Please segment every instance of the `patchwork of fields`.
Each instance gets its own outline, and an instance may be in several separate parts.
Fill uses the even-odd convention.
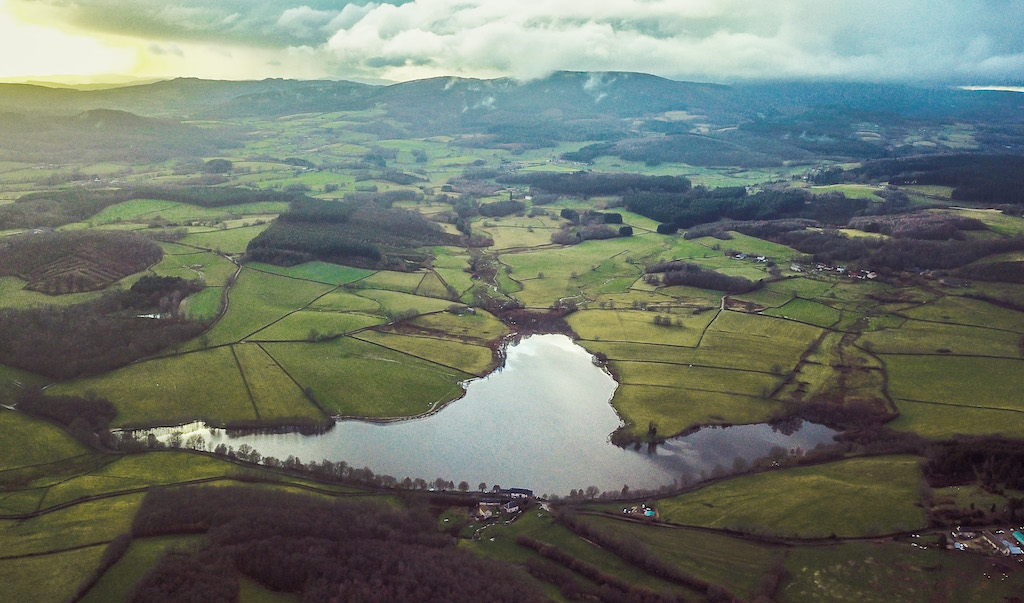
[[[706,484],[674,483],[661,492],[613,492],[629,503],[610,503],[580,489],[550,509],[531,508],[514,523],[485,525],[441,496],[424,503],[444,531],[463,536],[462,549],[573,580],[565,592],[543,582],[554,598],[626,585],[659,593],[712,599],[715,584],[742,601],[769,593],[775,600],[995,600],[1019,594],[1019,583],[977,579],[996,566],[983,555],[957,557],[909,542],[939,542],[942,513],[985,520],[1014,511],[1022,490],[1002,484],[929,484],[936,447],[970,436],[1020,439],[1024,433],[1024,284],[971,279],[951,271],[904,270],[858,279],[787,245],[735,231],[659,234],[659,222],[626,210],[624,195],[550,195],[497,178],[498,173],[581,173],[579,165],[559,158],[595,141],[523,148],[447,137],[401,139],[406,127],[379,108],[239,121],[262,133],[223,151],[234,167],[208,182],[245,191],[303,195],[336,208],[355,199],[388,210],[418,212],[465,247],[443,240],[391,253],[388,264],[293,252],[293,262],[253,261],[248,245],[293,206],[282,199],[208,206],[154,196],[113,203],[45,231],[139,236],[163,254],[125,273],[75,261],[58,263],[52,286],[42,289],[21,272],[0,274],[0,312],[51,317],[125,296],[144,276],[195,281],[189,295],[155,297],[149,312],[125,306],[109,312],[119,320],[182,320],[202,327],[151,355],[138,354],[111,371],[59,381],[0,364],[0,577],[11,600],[120,600],[168,552],[206,547],[206,533],[130,539],[109,569],[103,563],[109,547],[126,536],[149,488],[204,483],[299,492],[327,500],[352,497],[399,509],[408,502],[378,488],[453,489],[455,484],[397,479],[346,466],[344,459],[266,460],[235,450],[214,452],[197,438],[180,450],[153,450],[143,441],[133,455],[103,447],[90,425],[30,416],[11,407],[26,390],[45,386],[47,395],[109,400],[114,409],[109,428],[176,426],[199,420],[220,427],[319,430],[341,417],[383,421],[421,417],[461,398],[465,381],[488,374],[502,363],[502,346],[530,329],[569,332],[619,383],[610,402],[624,422],[611,441],[651,446],[701,427],[772,422],[782,431],[808,417],[848,430],[832,450],[780,450],[761,464],[725,458]],[[797,167],[749,169],[659,164],[599,155],[587,169],[671,176],[686,173],[699,185],[757,188],[761,182],[803,175]],[[1,205],[30,192],[66,192],[60,170],[14,161],[0,164]],[[187,188],[203,176],[171,163],[142,166],[98,163],[76,166],[139,184]],[[1024,233],[1024,218],[981,206],[926,210],[981,222],[963,241],[992,241]],[[736,290],[707,281],[670,284],[652,266],[679,262],[751,283]],[[844,194],[847,201],[883,204],[890,189],[873,184],[814,186],[799,182],[814,194]],[[608,237],[562,241],[590,211],[621,217]],[[952,199],[951,186],[902,186],[913,206]],[[242,600],[298,600],[241,576]],[[1022,251],[981,257],[967,268],[1021,264]],[[479,206],[522,200],[523,209],[504,216],[479,216]],[[621,510],[642,501],[658,511],[657,521],[636,521]],[[843,227],[847,240],[888,240],[897,236]],[[555,561],[559,552],[600,572]],[[340,485],[339,476],[361,480],[362,487]]]

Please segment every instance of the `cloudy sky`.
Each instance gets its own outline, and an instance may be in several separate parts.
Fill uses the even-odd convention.
[[[558,70],[620,70],[645,72],[675,79],[723,82],[751,79],[903,80],[968,84],[1020,84],[1024,78],[1024,0],[411,0],[375,3],[328,0],[0,0],[0,77],[115,74],[143,77],[191,76],[222,79],[317,78],[400,81],[442,75],[533,78]]]

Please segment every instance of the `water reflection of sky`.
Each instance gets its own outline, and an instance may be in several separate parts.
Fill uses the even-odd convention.
[[[292,455],[304,461],[328,459],[402,479],[407,476],[432,481],[438,477],[468,483],[532,488],[536,493],[567,494],[569,490],[596,486],[601,490],[653,488],[683,480],[690,481],[733,467],[738,456],[741,464],[768,455],[774,447],[811,449],[820,442],[831,441],[832,430],[816,425],[790,426],[791,436],[763,425],[710,428],[662,444],[653,450],[624,450],[610,444],[607,438],[622,423],[609,403],[617,384],[608,374],[593,364],[590,354],[563,335],[534,335],[509,348],[504,369],[468,383],[466,396],[436,414],[420,419],[384,424],[342,420],[326,434],[311,436],[296,434],[255,434],[233,436],[195,424],[187,431],[202,435],[210,448],[222,442],[235,447],[246,443],[264,455],[284,459]]]

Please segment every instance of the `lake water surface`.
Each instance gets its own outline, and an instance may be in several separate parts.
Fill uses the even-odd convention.
[[[564,335],[533,335],[508,348],[505,365],[488,376],[466,382],[466,395],[435,414],[417,419],[385,423],[343,419],[325,434],[306,436],[297,433],[232,435],[197,424],[176,428],[186,439],[190,433],[201,433],[210,447],[222,442],[235,447],[247,443],[263,455],[285,459],[291,454],[304,461],[341,460],[356,468],[368,467],[376,474],[426,479],[466,480],[474,490],[478,484],[529,488],[538,493],[565,495],[572,489],[597,486],[601,491],[661,487],[733,467],[737,457],[748,463],[780,449],[810,449],[820,443],[831,443],[835,430],[806,422],[787,430],[789,436],[765,424],[705,429],[661,444],[655,451],[623,449],[609,443],[609,434],[623,424],[609,402],[618,384],[607,372],[594,364],[591,354]],[[153,430],[163,440],[173,430]]]

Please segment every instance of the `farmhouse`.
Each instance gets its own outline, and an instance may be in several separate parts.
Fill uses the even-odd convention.
[[[520,488],[510,488],[506,489],[499,489],[498,494],[510,496],[514,498],[530,498],[534,495],[532,490]]]

